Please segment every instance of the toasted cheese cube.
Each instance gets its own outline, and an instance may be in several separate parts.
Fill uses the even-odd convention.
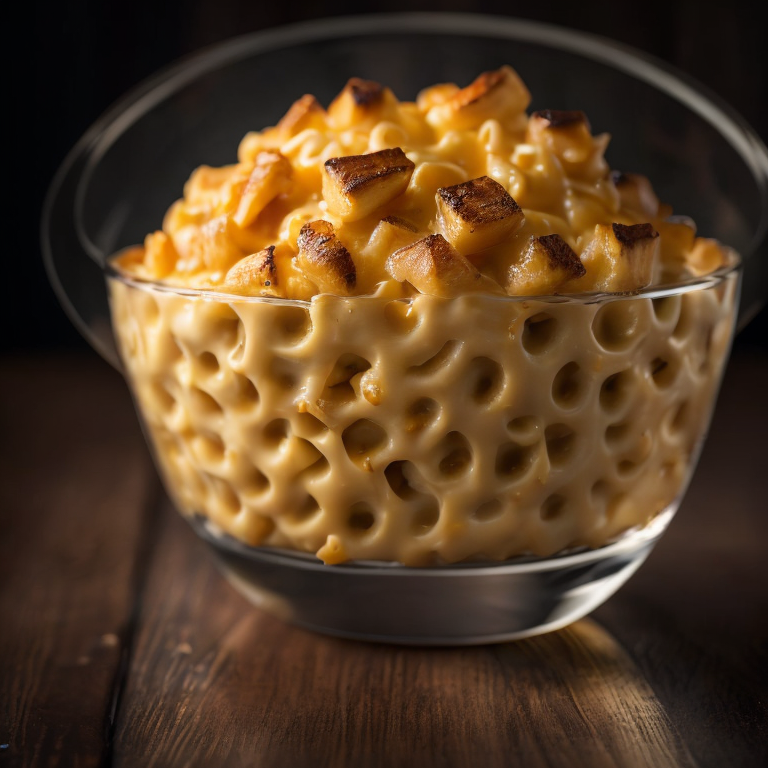
[[[507,66],[497,70],[483,73],[468,86],[455,92],[447,100],[428,109],[426,119],[432,127],[460,130],[476,128],[487,119],[494,118],[501,122],[511,117],[523,114],[530,102],[530,93],[514,70]]]
[[[589,122],[585,114],[580,111],[548,110],[542,110],[533,113],[529,120],[526,139],[530,143],[548,147],[559,157],[564,158],[572,162],[581,162],[591,154],[593,146],[593,139]]]
[[[575,130],[581,133],[585,130],[589,134],[591,127],[588,119],[585,113],[580,110],[560,110],[547,109],[536,111],[532,113],[529,126],[529,130],[535,132],[536,130],[547,129]]]
[[[638,290],[650,284],[654,278],[659,259],[659,235],[650,223],[627,225],[615,223],[609,225],[600,224],[596,225],[593,239],[581,256],[587,271],[587,275],[593,290],[611,292],[629,292]]]
[[[611,178],[617,190],[622,208],[635,212],[643,216],[651,218],[656,217],[659,212],[659,201],[648,178],[639,174],[619,172],[612,172]]]
[[[292,172],[292,167],[290,161],[277,151],[262,151],[256,155],[254,168],[244,186],[237,209],[231,219],[241,228],[249,226],[257,217],[266,206],[271,201],[280,194],[289,191]]]
[[[304,130],[313,128],[320,129],[324,127],[326,114],[325,110],[313,95],[307,94],[295,101],[276,126],[283,139],[292,138]]]
[[[489,278],[481,274],[465,257],[458,253],[441,234],[433,234],[395,252],[386,260],[385,269],[397,281],[410,283],[421,293],[444,297],[451,297],[474,291],[499,292],[500,286]]]
[[[301,228],[298,238],[298,264],[307,276],[316,283],[321,292],[343,295],[348,295],[354,290],[356,283],[356,269],[350,253],[338,239],[331,223],[323,220],[316,220],[306,224]]]
[[[273,245],[258,252],[245,257],[235,264],[227,273],[224,279],[223,284],[226,288],[234,292],[245,294],[260,294],[277,295],[278,277],[274,256],[275,246]]]
[[[502,185],[486,176],[456,185],[438,189],[436,196],[439,222],[446,239],[463,255],[478,253],[506,239],[524,223],[523,211]]]
[[[529,119],[526,140],[530,143],[548,148],[560,161],[569,175],[596,180],[605,176],[608,169],[603,157],[608,140],[608,136],[593,137],[588,119],[582,111],[542,110],[533,113]]]
[[[385,261],[385,257],[397,250],[410,244],[419,238],[418,229],[411,223],[399,217],[390,216],[381,220],[372,233],[363,251],[364,256],[378,259],[380,263]]]
[[[508,271],[506,289],[509,295],[542,295],[554,293],[558,288],[569,280],[583,277],[587,271],[578,256],[563,238],[556,233],[537,237],[531,237],[519,261],[511,265]]]
[[[334,128],[342,130],[349,128],[353,128],[357,130],[368,130],[385,116],[389,109],[397,105],[397,100],[391,91],[375,81],[364,80],[359,78],[351,78],[347,83],[344,88],[328,107],[328,113],[329,121]]]
[[[325,162],[323,172],[322,191],[330,212],[345,221],[353,221],[364,217],[376,210],[404,192],[411,178],[415,166],[399,147],[363,155],[331,158]]]

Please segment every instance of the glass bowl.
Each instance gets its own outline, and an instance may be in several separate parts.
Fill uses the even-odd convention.
[[[182,62],[139,87],[99,121],[73,150],[51,186],[43,217],[43,247],[49,275],[71,317],[95,347],[125,373],[166,488],[195,531],[210,544],[231,582],[254,603],[297,624],[344,636],[406,643],[457,644],[492,642],[549,631],[583,616],[615,592],[643,561],[680,504],[706,432],[734,329],[765,300],[765,241],[768,205],[768,151],[741,120],[687,79],[637,53],[593,37],[533,23],[466,15],[420,14],[364,17],[305,24],[237,39]],[[456,299],[321,296],[308,303],[169,288],[123,276],[113,269],[108,258],[156,229],[194,166],[230,163],[244,133],[275,123],[297,96],[311,92],[326,104],[352,75],[385,82],[404,101],[432,82],[466,82],[505,63],[515,67],[534,95],[532,108],[583,109],[597,132],[613,134],[607,157],[611,167],[649,175],[661,199],[697,221],[700,233],[734,247],[724,268],[704,278],[633,294],[522,298],[475,296]],[[385,407],[365,392],[373,371],[382,387],[396,386]],[[331,566],[297,549],[316,551],[325,541]],[[737,315],[741,266],[745,275],[741,315]]]

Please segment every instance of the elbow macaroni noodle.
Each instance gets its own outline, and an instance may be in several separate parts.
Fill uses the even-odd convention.
[[[716,269],[734,258],[715,243],[697,238],[690,222],[671,218],[642,177],[612,176],[603,158],[607,137],[593,137],[579,113],[525,113],[529,95],[515,74],[507,68],[485,75],[466,88],[434,86],[411,105],[373,84],[353,80],[326,111],[309,96],[298,101],[277,127],[245,136],[233,167],[196,170],[159,232],[116,260],[110,290],[117,340],[166,485],[182,511],[203,516],[246,544],[286,547],[317,554],[327,564],[359,559],[396,561],[413,565],[553,554],[575,546],[600,546],[678,501],[709,417],[732,332],[737,292],[735,273],[659,297],[632,294],[648,278],[681,280]],[[500,242],[492,228],[479,253],[446,245],[423,270],[412,244],[450,231],[436,209],[436,192],[460,185],[444,211],[467,244],[481,232],[466,212],[466,183],[487,175],[520,206]],[[556,294],[621,288],[614,297],[506,296],[553,284],[546,249],[534,247],[557,234],[579,270],[563,270]],[[327,159],[351,158],[349,184],[322,190]],[[355,157],[400,148],[397,168],[372,162]],[[394,279],[396,256],[408,251],[415,282]],[[348,295],[324,294],[325,271]],[[388,177],[386,191],[353,171]],[[438,290],[458,274],[471,288]]]

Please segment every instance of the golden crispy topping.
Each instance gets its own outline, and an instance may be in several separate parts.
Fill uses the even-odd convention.
[[[313,95],[306,94],[292,104],[288,111],[279,122],[277,126],[278,130],[287,138],[292,137],[296,135],[313,124],[315,118],[325,114],[325,110]]]
[[[358,78],[351,78],[348,82],[345,90],[348,90],[356,104],[363,107],[380,102],[383,97],[384,89],[382,85],[377,82]]]
[[[507,277],[506,291],[511,295],[542,295],[556,292],[559,287],[569,280],[585,276],[586,270],[578,256],[560,235],[554,234],[536,237],[531,237],[520,261],[510,266]]]
[[[423,90],[418,94],[416,103],[420,111],[424,113],[428,112],[431,108],[445,103],[460,90],[456,84],[452,83],[443,83],[434,85]]]
[[[331,224],[323,220],[317,220],[306,224],[301,228],[298,238],[299,255],[298,260],[302,269],[317,285],[321,292],[326,292],[349,296],[356,284],[356,269],[350,253],[338,239]]]
[[[550,268],[554,270],[561,269],[569,273],[569,277],[576,278],[583,276],[586,270],[578,256],[560,235],[555,234],[533,238],[533,247],[543,250],[547,257]]]
[[[616,223],[611,225],[616,240],[625,246],[632,246],[638,241],[649,239],[657,238],[658,234],[650,223],[644,223],[632,225],[627,225]]]
[[[388,216],[381,220],[383,222],[394,227],[414,233],[418,232],[417,227],[403,218],[395,216]]]
[[[226,287],[239,293],[248,293],[256,290],[261,293],[266,293],[277,295],[279,286],[277,270],[274,256],[275,246],[271,245],[265,249],[246,257],[233,266],[226,274],[224,281]]]
[[[637,290],[650,284],[653,280],[658,267],[659,255],[659,243],[658,234],[650,223],[631,225],[614,223],[610,225],[596,224],[593,240],[581,256],[587,271],[583,280],[588,280],[592,291],[629,292]]]
[[[530,94],[515,71],[506,66],[497,70],[483,73],[470,85],[457,91],[442,104],[438,104],[429,110],[427,120],[433,125],[451,120],[457,130],[477,127],[488,118],[504,119],[524,112],[530,102]]]
[[[469,85],[457,92],[451,100],[452,104],[459,108],[467,107],[480,101],[481,99],[486,98],[503,84],[507,75],[504,71],[499,70],[482,73]]]
[[[363,218],[404,192],[408,185],[415,166],[406,156],[400,147],[362,155],[331,158],[324,163],[323,193],[331,213],[347,221]]]
[[[524,223],[523,211],[502,185],[486,176],[457,185],[438,189],[436,197],[440,225],[446,237],[459,252],[465,255],[480,252],[506,239]]]
[[[546,109],[526,115],[530,94],[513,69],[504,67],[482,74],[467,86],[440,84],[423,90],[415,103],[399,102],[388,87],[353,77],[325,111],[311,94],[299,98],[275,127],[247,134],[238,148],[238,162],[221,168],[198,167],[163,221],[163,231],[146,238],[143,259],[122,257],[119,264],[140,277],[195,287],[225,286],[237,292],[265,293],[304,301],[320,290],[405,296],[416,286],[393,279],[391,255],[410,246],[425,254],[425,291],[454,294],[458,283],[476,289],[473,270],[480,269],[493,293],[502,283],[514,294],[529,292],[634,291],[653,281],[682,279],[726,258],[698,241],[692,221],[672,217],[672,208],[660,204],[647,178],[632,173],[611,174],[604,157],[609,135],[593,136],[584,112]],[[451,245],[451,252],[472,261],[471,270],[443,270],[434,264],[463,264],[452,257],[441,262],[442,246],[415,244],[438,232]],[[272,244],[280,280],[278,292],[256,256]],[[442,274],[454,282],[442,287],[436,284]],[[318,272],[323,264],[331,271],[325,279]],[[231,269],[242,260],[242,270]]]
[[[468,86],[458,91],[450,100],[450,104],[458,110],[465,110],[470,107],[482,105],[495,98],[499,102],[515,99],[517,103],[527,102],[522,108],[525,109],[530,99],[529,95],[516,74],[508,67],[503,67],[498,70],[482,73]]]
[[[434,234],[420,240],[393,253],[386,262],[386,269],[397,281],[407,281],[422,293],[445,297],[450,297],[478,290],[494,293],[499,292],[499,286],[483,275],[464,257],[460,254],[440,234]]]
[[[328,114],[334,126],[340,129],[352,128],[359,129],[370,128],[388,107],[396,104],[396,100],[390,90],[375,82],[352,77],[347,83],[344,88],[328,107]]]
[[[568,127],[578,124],[583,125],[589,132],[591,129],[588,120],[584,112],[579,111],[552,110],[548,109],[532,113],[531,120],[541,121],[542,125],[546,124],[546,128],[553,129]]]
[[[606,176],[608,168],[603,158],[603,154],[608,136],[592,137],[589,121],[583,112],[568,112],[553,110],[544,110],[533,114],[528,122],[527,139],[529,143],[547,148],[557,158],[567,172],[577,178],[582,178],[594,183]]]

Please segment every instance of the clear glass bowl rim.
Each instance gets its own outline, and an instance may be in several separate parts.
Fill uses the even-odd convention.
[[[593,305],[625,300],[644,299],[659,299],[713,288],[738,274],[742,268],[742,258],[731,248],[723,247],[727,263],[711,273],[677,282],[652,285],[636,291],[619,293],[589,292],[573,294],[519,295],[514,296],[479,292],[461,294],[461,297],[481,297],[485,300],[506,303],[522,303],[539,302],[558,305],[567,304]],[[280,304],[299,307],[310,307],[313,301],[261,295],[244,295],[202,288],[190,288],[136,277],[121,271],[108,261],[103,266],[105,275],[132,288],[192,299],[197,299],[234,304],[257,303]],[[374,300],[378,299],[375,294],[365,294],[346,296],[330,294],[317,294],[326,298],[330,297],[344,302]],[[379,300],[411,302],[421,293],[414,297],[388,298]],[[449,302],[455,298],[442,299]]]

